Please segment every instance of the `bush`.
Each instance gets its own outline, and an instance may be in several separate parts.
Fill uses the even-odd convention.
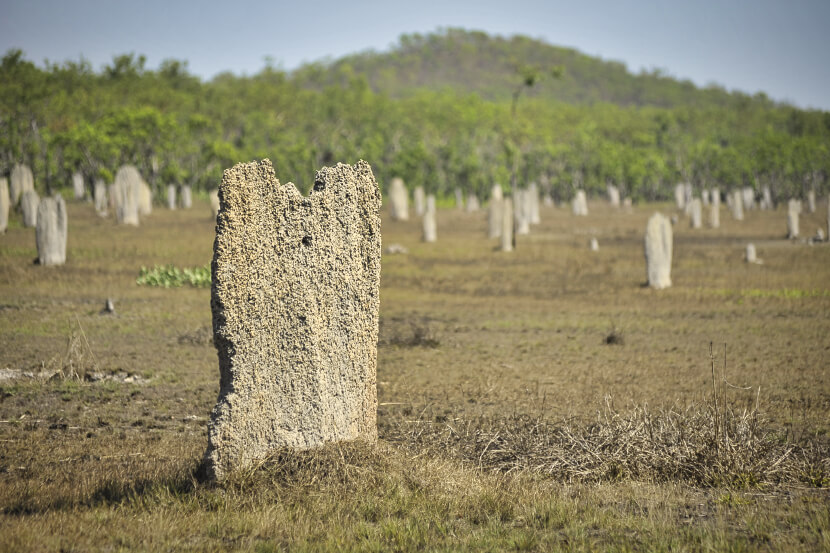
[[[139,276],[135,282],[139,285],[154,286],[167,288],[184,286],[186,284],[195,287],[208,287],[211,283],[211,270],[209,264],[202,267],[181,269],[171,265],[164,266],[156,266],[151,269],[142,266]]]

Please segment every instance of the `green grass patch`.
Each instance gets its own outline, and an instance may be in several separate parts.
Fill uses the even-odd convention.
[[[193,287],[209,287],[211,283],[211,270],[209,265],[193,268],[178,268],[172,265],[154,266],[151,270],[143,266],[135,283],[140,285],[162,287],[166,288],[181,287],[185,285],[189,285]]]
[[[0,258],[14,258],[16,257],[33,258],[37,256],[37,252],[36,248],[26,247],[21,247],[5,246],[0,248]],[[11,229],[11,222],[9,227]]]

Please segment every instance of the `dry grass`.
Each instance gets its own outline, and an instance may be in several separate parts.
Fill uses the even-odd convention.
[[[0,240],[0,375],[27,372],[44,376],[0,381],[0,551],[236,550],[243,551],[318,550],[496,550],[813,551],[830,549],[828,478],[830,394],[826,360],[830,346],[830,247],[785,241],[783,213],[750,212],[742,224],[722,215],[722,229],[689,230],[684,219],[675,229],[674,287],[659,293],[643,288],[642,229],[654,206],[627,213],[592,204],[590,217],[575,219],[565,210],[544,209],[542,224],[509,255],[499,254],[485,238],[484,215],[439,211],[439,243],[422,245],[418,221],[384,223],[384,241],[404,244],[410,254],[384,257],[378,371],[380,445],[348,444],[299,453],[282,452],[220,487],[199,481],[198,467],[206,444],[206,423],[218,389],[216,358],[210,339],[209,291],[202,288],[154,288],[135,284],[141,266],[201,267],[210,260],[214,226],[206,203],[190,211],[157,211],[136,230],[97,218],[90,205],[70,203],[68,264],[60,268],[34,266],[34,233],[15,225]],[[754,242],[765,265],[746,265],[741,258],[747,241]],[[115,298],[116,315],[100,315],[106,297]],[[587,236],[597,236],[603,248],[591,254],[585,245]],[[808,230],[822,222],[807,214],[801,224]],[[94,381],[82,378],[91,373],[114,376]]]
[[[783,432],[773,430],[758,413],[737,413],[725,408],[717,417],[711,405],[672,410],[637,408],[622,414],[607,408],[595,421],[587,423],[572,421],[551,422],[539,417],[516,415],[497,418],[420,420],[400,421],[385,428],[386,438],[411,450],[436,455],[447,455],[464,460],[480,469],[504,472],[531,472],[566,482],[611,482],[630,479],[652,482],[681,482],[701,487],[764,488],[790,484],[820,487],[830,487],[830,449],[825,440],[803,437],[797,442],[788,440]]]
[[[379,327],[378,346],[424,347],[435,348],[440,345],[440,339],[429,318],[425,317],[400,317],[380,318]]]

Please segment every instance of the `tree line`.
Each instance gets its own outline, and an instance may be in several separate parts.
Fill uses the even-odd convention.
[[[602,101],[570,102],[533,89],[516,104],[508,94],[490,96],[450,86],[415,87],[398,94],[373,86],[368,75],[347,63],[311,64],[289,74],[268,64],[254,76],[237,76],[226,72],[206,82],[188,73],[186,61],[168,60],[155,69],[148,68],[144,56],[121,55],[97,72],[85,60],[35,65],[19,50],[10,50],[0,62],[0,174],[8,175],[15,163],[26,163],[34,170],[36,185],[47,193],[68,185],[73,172],[110,182],[120,164],[133,163],[157,193],[168,184],[187,184],[199,191],[217,187],[223,170],[237,162],[270,157],[280,179],[308,190],[318,168],[340,162],[369,161],[382,188],[396,175],[439,196],[450,196],[457,187],[486,199],[494,182],[508,188],[513,176],[519,187],[533,181],[560,201],[569,199],[577,187],[598,195],[611,182],[636,201],[670,199],[676,182],[689,182],[698,187],[770,187],[776,199],[801,195],[809,188],[828,193],[827,175],[830,171],[830,113],[773,103],[766,99],[722,92],[714,102],[706,89],[678,104],[620,104]],[[410,55],[418,41],[408,40],[389,55]],[[508,80],[512,91],[523,82],[521,67]],[[650,90],[648,77],[641,82],[645,94],[659,97],[660,87]],[[561,81],[573,80],[567,63]],[[611,88],[620,78],[605,83]]]

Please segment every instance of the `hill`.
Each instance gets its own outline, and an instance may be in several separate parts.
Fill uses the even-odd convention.
[[[342,82],[356,75],[365,77],[374,91],[402,98],[422,89],[438,90],[451,89],[464,93],[475,93],[488,100],[507,100],[521,82],[522,73],[528,69],[536,70],[543,75],[556,67],[564,68],[563,79],[543,79],[529,94],[575,104],[611,103],[623,106],[638,106],[675,107],[679,106],[718,107],[735,106],[752,98],[742,93],[730,93],[716,86],[699,89],[691,81],[675,79],[658,70],[633,75],[622,62],[605,60],[584,54],[574,49],[550,45],[543,41],[519,35],[510,37],[492,36],[482,32],[451,28],[434,33],[401,35],[397,45],[387,52],[368,51],[347,56],[333,61],[307,64],[293,73],[294,80],[306,87],[317,89]],[[767,102],[766,96],[760,94],[753,98],[760,102]]]

